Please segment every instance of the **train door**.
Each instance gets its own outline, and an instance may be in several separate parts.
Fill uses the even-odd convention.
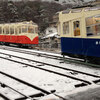
[[[79,19],[75,20],[73,20],[72,23],[72,33],[73,37],[72,42],[73,51],[72,49],[73,54],[75,54],[78,55],[76,54],[81,55],[82,53],[82,40],[81,35],[82,37],[81,30],[81,26],[82,28],[81,24],[81,20]]]
[[[70,28],[70,21],[66,21],[61,24],[62,28],[58,31],[61,31],[61,51],[64,53],[72,53],[72,39],[69,37],[71,37]],[[60,28],[60,27],[59,26],[59,28]]]

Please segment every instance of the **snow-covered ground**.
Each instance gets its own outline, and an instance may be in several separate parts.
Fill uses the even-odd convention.
[[[67,82],[67,84],[74,83],[72,84],[77,84],[77,81],[73,81],[72,79],[67,78],[51,73],[46,72],[35,68],[33,68],[23,65],[12,62],[6,60],[0,59],[2,67],[1,65],[0,70],[1,71],[2,71],[14,76],[18,77],[19,79],[19,77],[24,80],[28,82],[37,85],[35,86],[39,86],[47,90],[52,90],[57,89],[57,92],[61,92],[64,91],[64,90]],[[25,55],[25,54],[18,54],[20,53],[11,52],[3,50],[0,50],[0,52],[6,52],[10,54],[14,54],[17,55],[26,57],[26,58],[37,59],[37,60],[41,58],[36,57],[36,58],[33,56],[27,55],[27,57]]]
[[[6,60],[0,58],[0,71],[2,71],[14,76],[23,80],[30,83],[40,87],[44,89],[49,91],[52,90],[56,90],[57,95],[58,94],[65,93],[71,91],[75,89],[74,85],[78,84],[79,83],[81,82],[77,81],[76,81],[72,79],[65,77],[61,76],[51,73],[38,69],[27,66],[20,64],[16,63]],[[1,52],[14,55],[20,56],[26,58],[35,60],[52,64],[61,66],[62,67],[69,68],[85,72],[97,75],[100,75],[100,71],[99,68],[88,67],[83,65],[74,64],[68,63],[59,63],[61,62],[60,60],[56,60],[48,58],[32,55],[20,53],[4,50],[0,49],[0,53]],[[24,92],[23,93],[28,95],[33,93],[34,95],[34,89],[32,90],[26,88],[26,85],[24,88],[24,86],[20,88],[20,86],[18,89],[18,83],[14,82],[11,82],[10,79],[8,79],[0,74],[0,81],[1,81],[9,85],[9,84],[20,91],[20,92]],[[24,49],[27,51],[25,52],[30,51],[31,51],[43,53],[47,53],[48,54],[47,52],[38,51],[34,50]],[[0,54],[0,56],[6,57],[7,58],[14,59],[18,60],[19,62],[19,59],[16,59],[17,58],[7,56]],[[36,63],[30,62],[23,60],[22,61],[26,62],[24,63],[39,65]],[[60,54],[48,53],[52,55],[56,55],[61,56]],[[49,67],[47,66],[38,66],[41,67],[47,67],[47,68]],[[84,76],[78,76],[78,75],[76,76],[80,78]],[[48,68],[53,70],[55,70],[54,68]],[[62,72],[67,74],[69,72]],[[59,71],[59,69],[55,69],[57,70],[55,71]],[[87,78],[85,75],[84,78]],[[91,80],[93,80],[92,78]],[[19,49],[20,51],[20,48]]]

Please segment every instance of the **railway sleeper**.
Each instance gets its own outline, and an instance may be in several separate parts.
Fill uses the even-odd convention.
[[[37,98],[45,96],[43,93],[39,93],[31,95],[27,96],[30,98],[22,97],[17,98],[14,100],[23,100],[27,99],[31,100],[31,98]]]
[[[86,83],[80,83],[75,85],[74,84],[75,88],[83,87],[89,85]]]
[[[83,83],[80,83],[75,85],[74,84],[75,88],[87,86],[89,84],[85,83],[81,82]],[[100,83],[100,79],[98,79],[91,82],[92,85],[92,82],[96,84]]]
[[[96,84],[99,84],[100,83],[100,79],[92,81]]]
[[[30,100],[30,99],[31,98],[35,99],[33,98],[39,98],[45,96],[45,94],[41,92],[36,94],[31,95],[27,96],[30,97],[29,99]],[[29,98],[24,97],[21,97],[14,100],[22,100],[27,99]],[[50,90],[51,94],[56,92],[56,90],[51,90],[51,92]]]
[[[26,98],[28,98],[28,96],[27,96],[13,88],[5,84],[0,82],[2,88],[6,88],[6,87],[12,90]]]

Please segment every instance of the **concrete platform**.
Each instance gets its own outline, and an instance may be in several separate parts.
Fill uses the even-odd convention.
[[[68,100],[100,100],[100,85],[94,85],[96,84],[93,85],[79,88],[74,89],[76,90],[71,91],[58,94],[60,96],[64,98],[64,99],[59,98],[52,94],[45,97],[40,100],[65,100],[63,99]]]
[[[81,92],[71,95],[64,97],[68,100],[100,100],[100,87],[97,87],[99,88],[90,89],[86,91]]]
[[[100,85],[94,85],[96,84],[93,85],[84,87],[78,88],[80,89],[73,90],[71,94],[70,93],[63,97],[67,99],[65,100],[100,100]]]

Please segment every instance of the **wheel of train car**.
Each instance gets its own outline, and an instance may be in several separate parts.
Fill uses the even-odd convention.
[[[0,42],[1,45],[4,45],[4,42]]]
[[[20,46],[20,48],[23,47],[22,44],[17,44],[19,48]]]
[[[30,47],[28,46],[22,46],[22,47],[27,49],[28,48]]]
[[[6,46],[9,46],[9,43],[5,43]]]

